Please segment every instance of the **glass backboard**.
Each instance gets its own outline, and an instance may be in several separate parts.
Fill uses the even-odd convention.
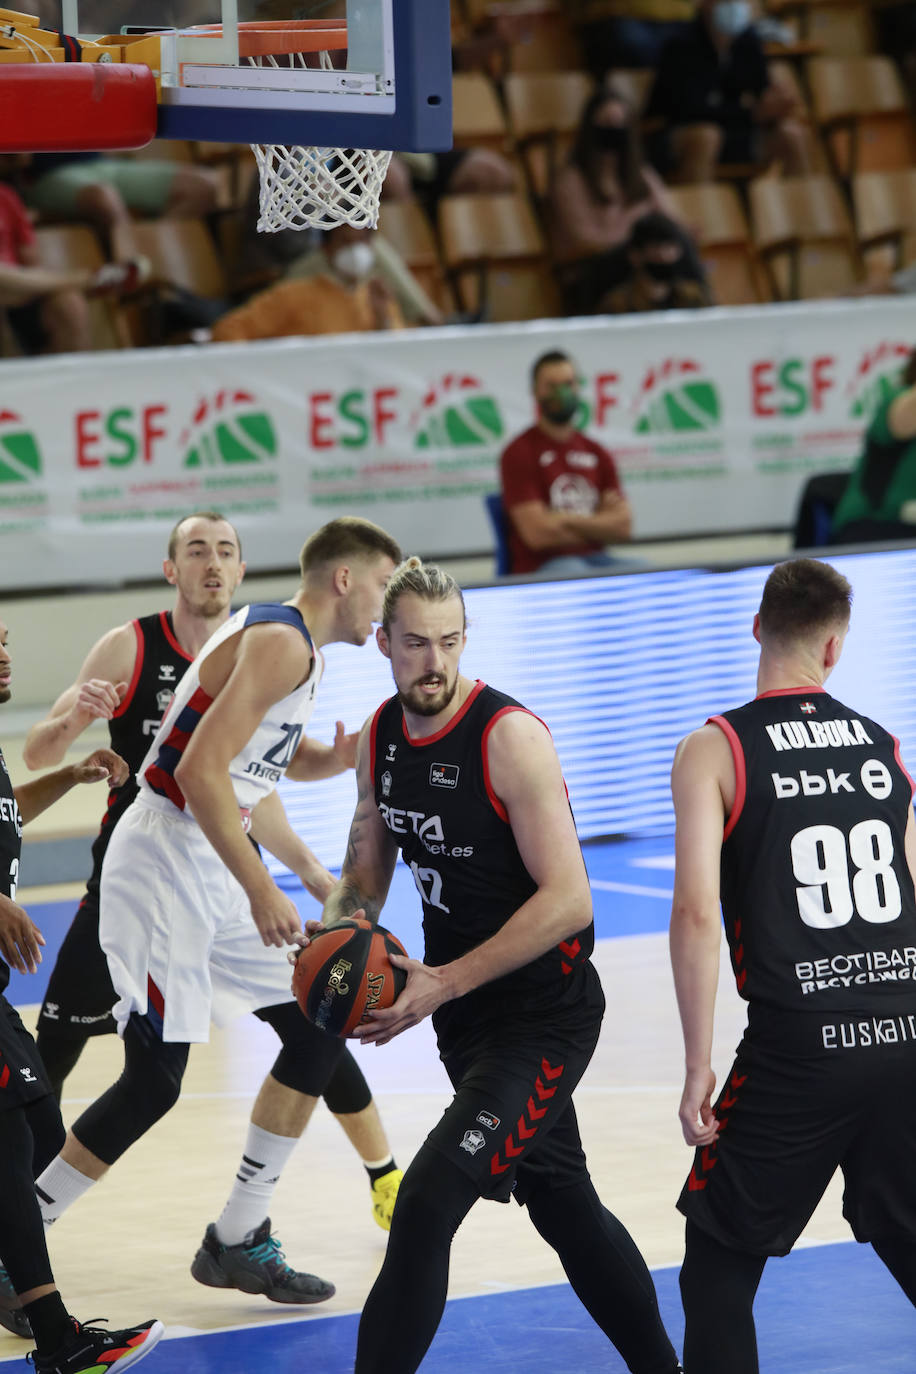
[[[151,65],[159,83],[159,136],[174,139],[439,151],[451,146],[451,65],[449,0],[251,0],[62,0],[40,8],[59,10],[59,28],[83,38],[121,34],[125,59]]]

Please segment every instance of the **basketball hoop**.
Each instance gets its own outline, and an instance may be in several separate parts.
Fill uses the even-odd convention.
[[[377,228],[380,194],[392,155],[391,151],[293,145],[253,144],[260,180],[258,231],[271,233],[286,229],[317,228],[327,230],[344,223],[363,230]],[[347,24],[339,20],[255,21],[238,23],[239,59],[249,66],[287,70],[315,68],[325,71],[335,71],[331,53],[347,50]],[[196,33],[221,32],[217,25],[192,30]]]
[[[378,218],[380,193],[392,155],[390,151],[273,145],[253,145],[260,176],[259,216],[257,227],[260,232],[275,232],[285,229],[301,230],[310,227],[326,230],[345,223],[359,229],[376,229]]]

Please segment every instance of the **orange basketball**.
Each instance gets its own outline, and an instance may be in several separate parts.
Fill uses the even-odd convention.
[[[389,954],[407,955],[404,947],[388,930],[362,919],[344,919],[317,933],[297,957],[293,975],[293,989],[301,1010],[312,1024],[332,1035],[347,1037],[359,1025],[367,1021],[369,1012],[392,1006],[406,983],[406,973],[390,963]]]

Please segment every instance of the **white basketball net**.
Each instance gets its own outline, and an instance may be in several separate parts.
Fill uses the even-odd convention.
[[[312,227],[327,229],[345,223],[357,228],[377,228],[380,194],[392,154],[388,151],[272,145],[253,145],[260,175],[260,187],[258,231],[265,232]]]
[[[252,145],[260,175],[259,217],[257,227],[259,232],[275,232],[285,229],[301,230],[312,227],[326,230],[343,223],[359,228],[377,228],[380,194],[392,155],[390,151],[274,145]],[[281,62],[274,56],[248,57],[249,64],[275,67],[308,65],[302,54],[292,54]],[[318,54],[319,68],[333,71],[330,54],[322,51]]]

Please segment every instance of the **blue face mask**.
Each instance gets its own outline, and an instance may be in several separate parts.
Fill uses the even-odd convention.
[[[735,37],[746,29],[752,23],[752,9],[748,0],[719,0],[712,10],[712,20],[714,28],[724,37]]]

